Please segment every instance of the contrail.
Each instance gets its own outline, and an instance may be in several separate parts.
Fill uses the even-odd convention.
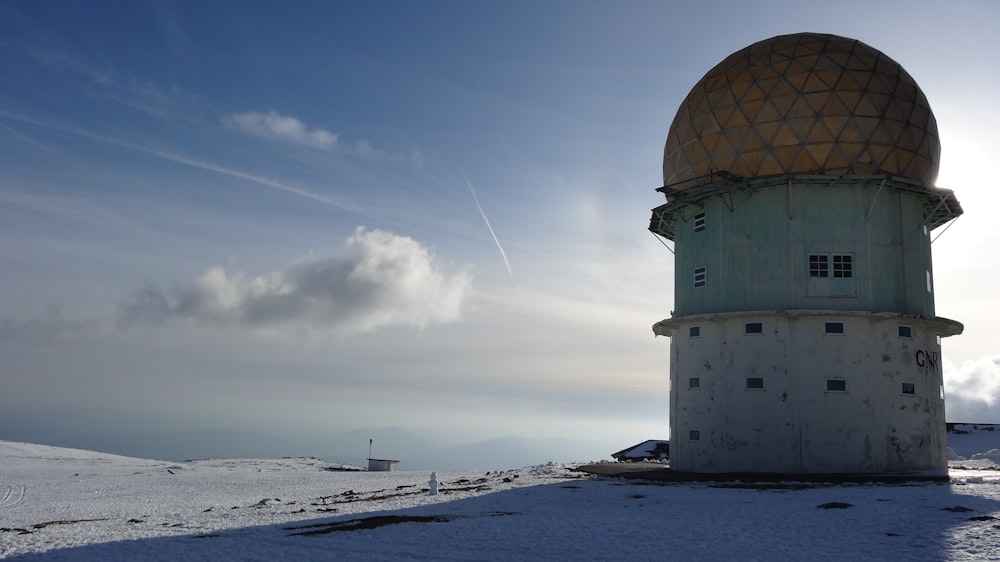
[[[17,136],[28,142],[37,146],[47,151],[51,151],[51,148],[47,146],[36,140],[30,136],[18,130],[3,123],[0,123],[0,126]]]
[[[417,229],[372,214],[362,209],[330,197],[266,177],[245,172],[206,161],[143,145],[79,128],[42,122],[26,117],[9,113],[0,108],[0,116],[67,134],[71,134],[103,143],[155,156],[179,164],[239,179],[338,208],[344,211],[400,228],[412,231]],[[7,126],[0,121],[0,126]]]
[[[513,283],[517,289],[519,294],[521,294],[521,289],[514,275],[508,258],[482,206],[474,189],[463,168],[459,167],[460,171],[472,195],[476,205],[488,229],[492,236],[502,258]]]

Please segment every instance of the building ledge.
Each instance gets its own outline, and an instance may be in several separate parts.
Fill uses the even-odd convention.
[[[661,320],[652,326],[654,336],[665,336],[670,337],[680,326],[699,321],[718,322],[733,318],[771,316],[782,316],[790,319],[819,316],[872,318],[880,320],[891,320],[895,319],[932,324],[941,337],[947,337],[961,334],[964,330],[964,325],[957,321],[941,317],[928,317],[916,315],[899,313],[843,310],[756,310],[713,313],[682,316]]]

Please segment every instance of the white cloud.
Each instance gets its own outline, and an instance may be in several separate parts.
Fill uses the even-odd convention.
[[[219,266],[213,267],[192,282],[168,294],[150,286],[136,293],[122,305],[123,320],[161,322],[176,318],[186,318],[208,323],[268,330],[302,327],[345,334],[368,332],[387,326],[409,326],[424,327],[431,324],[457,321],[471,282],[468,271],[447,272],[436,263],[430,249],[411,238],[359,227],[346,242],[346,255],[308,257],[283,270],[251,278]]]
[[[946,409],[948,421],[975,423],[1000,423],[1000,357],[984,357],[977,360],[966,361],[958,368],[946,363],[944,375],[946,399]]]
[[[301,121],[293,117],[281,115],[273,110],[265,113],[257,112],[250,112],[232,115],[226,119],[226,124],[239,130],[262,137],[283,140],[318,148],[331,149],[336,147],[338,138],[336,134],[322,128],[310,129]]]

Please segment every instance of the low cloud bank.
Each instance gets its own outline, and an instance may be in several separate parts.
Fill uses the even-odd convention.
[[[411,238],[359,227],[346,242],[344,255],[308,257],[283,270],[251,278],[220,266],[213,267],[192,282],[166,293],[150,285],[132,295],[121,307],[122,320],[128,324],[139,321],[157,323],[182,318],[220,325],[267,329],[287,327],[303,327],[346,334],[368,332],[387,326],[409,326],[424,327],[431,324],[457,321],[472,279],[467,270],[448,272],[436,263],[430,249]]]
[[[1000,423],[1000,356],[995,356],[966,361],[958,368],[946,363],[944,374],[947,420],[953,422],[984,423]]]

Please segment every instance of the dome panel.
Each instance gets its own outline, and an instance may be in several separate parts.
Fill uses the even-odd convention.
[[[815,111],[810,104],[804,95],[800,95],[792,99],[792,104],[785,118],[789,119],[810,118],[814,115]]]
[[[924,94],[901,66],[886,55],[859,41],[832,35],[803,33],[776,37],[749,46],[733,54],[714,67],[691,89],[672,122],[664,152],[664,184],[670,185],[723,171],[750,177],[795,173],[854,174],[888,173],[930,186],[937,177],[940,147],[936,122]]]

